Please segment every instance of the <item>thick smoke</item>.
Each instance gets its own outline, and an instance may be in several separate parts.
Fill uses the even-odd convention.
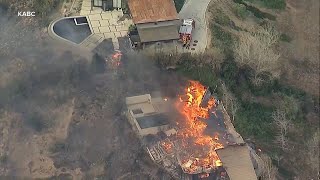
[[[0,8],[0,144],[0,176],[15,176],[25,178],[41,178],[62,175],[72,175],[74,178],[78,167],[86,180],[97,175],[90,174],[92,168],[98,166],[103,169],[99,174],[114,180],[126,173],[132,173],[132,177],[128,176],[127,179],[134,179],[134,172],[151,176],[146,173],[156,168],[141,160],[146,158],[144,152],[126,120],[121,114],[125,108],[124,103],[125,97],[158,91],[163,92],[163,96],[174,97],[178,87],[179,78],[172,73],[164,72],[157,68],[149,58],[141,54],[130,52],[123,52],[123,63],[116,72],[108,67],[97,70],[97,67],[105,66],[105,59],[112,54],[95,54],[89,51],[70,46],[39,35],[44,30],[23,24],[26,19],[20,19],[7,12],[4,8]],[[40,167],[46,169],[45,174],[38,171]],[[162,172],[160,176],[166,176]]]

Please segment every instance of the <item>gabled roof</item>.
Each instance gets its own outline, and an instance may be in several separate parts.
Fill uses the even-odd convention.
[[[226,170],[228,175],[231,180],[244,180],[242,179],[249,180],[257,180],[257,176],[256,176],[255,172],[248,147],[246,145],[242,146],[236,145],[234,146],[228,146],[225,148],[216,150],[217,153],[219,157],[222,162],[223,166]]]
[[[137,24],[141,23],[158,22],[163,21],[174,20],[178,19],[177,13],[173,0],[128,0],[128,3],[129,7],[133,20],[134,23]]]

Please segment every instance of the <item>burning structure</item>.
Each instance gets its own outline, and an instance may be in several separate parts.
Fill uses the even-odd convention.
[[[239,179],[256,180],[259,173],[257,165],[259,158],[251,148],[247,145],[239,134],[235,130],[228,115],[221,102],[212,96],[210,91],[206,87],[195,81],[190,81],[189,84],[173,103],[172,103],[179,115],[174,121],[176,123],[167,124],[164,129],[162,125],[151,131],[144,131],[141,127],[141,120],[134,121],[139,131],[142,136],[142,140],[152,160],[163,167],[175,177],[178,179],[186,179],[195,175],[201,178],[210,177],[213,179],[221,178],[228,179]],[[151,95],[144,95],[127,98],[128,114],[134,114],[132,108],[134,104],[132,100],[138,97],[151,104]],[[143,136],[148,134],[153,134],[154,138],[152,141],[148,140]],[[150,106],[150,112],[154,112],[152,108]],[[157,102],[165,102],[160,100]]]

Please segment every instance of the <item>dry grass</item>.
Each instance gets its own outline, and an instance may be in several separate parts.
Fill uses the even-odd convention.
[[[315,0],[287,0],[287,8],[278,15],[277,24],[279,31],[284,32],[293,38],[290,43],[281,43],[279,49],[282,53],[283,61],[287,62],[286,66],[283,68],[287,70],[286,80],[287,78],[289,84],[298,87],[303,90],[314,95],[319,96],[319,34],[319,1]]]

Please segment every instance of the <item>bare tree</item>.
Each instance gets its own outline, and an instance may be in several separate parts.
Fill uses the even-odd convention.
[[[275,137],[275,139],[276,137],[275,142],[280,145],[281,149],[284,150],[288,149],[288,139],[286,135],[281,133],[280,133]]]
[[[222,84],[223,98],[224,105],[227,111],[229,111],[232,115],[232,120],[234,123],[236,112],[238,111],[239,107],[239,105],[238,105],[236,97],[228,90],[224,83],[222,83]]]
[[[234,97],[231,102],[230,106],[230,110],[232,115],[232,121],[234,122],[236,114],[239,108],[239,104],[237,102],[235,97]]]
[[[272,117],[275,123],[279,130],[279,131],[276,137],[276,143],[280,144],[280,146],[282,149],[283,150],[287,149],[288,141],[287,135],[289,127],[291,126],[291,123],[286,116],[286,115],[285,111],[279,110],[279,109],[274,112],[273,111]]]
[[[263,154],[259,157],[261,157],[263,163],[262,172],[262,179],[265,180],[276,180],[277,170],[276,166],[275,168],[274,166],[271,159],[268,155],[264,154]]]
[[[291,121],[287,119],[286,114],[285,112],[280,110],[276,110],[276,111],[272,113],[272,117],[274,121],[277,126],[281,130],[281,134],[282,134],[286,135],[288,131],[288,129],[291,125]]]
[[[295,98],[291,96],[280,96],[281,99],[279,103],[276,107],[282,111],[285,112],[286,116],[288,120],[292,120],[292,119],[296,118],[297,115],[300,109],[300,105],[299,101]]]
[[[273,154],[272,156],[272,160],[273,159],[277,161],[277,165],[280,166],[280,163],[281,161],[284,157],[282,155],[278,154]]]
[[[277,43],[280,37],[279,33],[276,31],[274,27],[269,24],[268,23],[265,27],[260,29],[260,30],[256,33],[260,35],[260,39],[264,41],[264,42],[267,47],[271,47],[273,45]]]
[[[222,82],[221,86],[223,94],[222,99],[222,101],[224,102],[224,106],[228,111],[229,107],[228,104],[229,106],[230,96],[230,95],[225,84],[223,83]]]
[[[279,40],[279,34],[271,26],[267,26],[267,27],[259,29],[258,31],[253,33],[245,32],[240,33],[239,40],[235,45],[234,51],[235,55],[235,59],[241,66],[245,66],[245,65],[249,66],[255,70],[253,81],[257,85],[261,84],[261,79],[257,76],[263,73],[270,73],[272,77],[276,78],[280,75],[279,71],[279,67],[280,63],[279,62],[280,54],[276,53],[271,47]]]

